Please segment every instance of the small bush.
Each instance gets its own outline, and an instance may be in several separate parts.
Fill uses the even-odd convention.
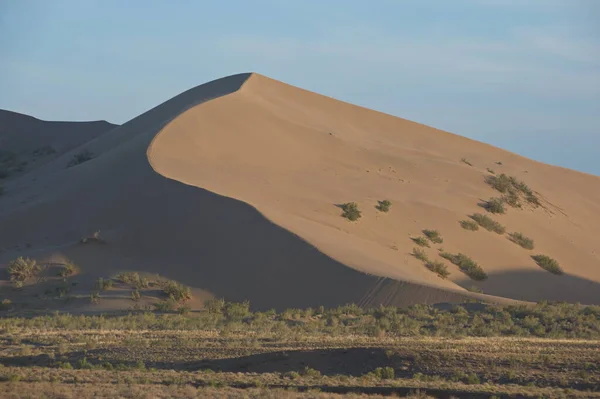
[[[533,191],[523,182],[511,176],[509,179],[513,187],[519,191],[527,195],[532,195]]]
[[[98,291],[105,291],[113,287],[113,280],[111,279],[105,279],[101,277],[96,280],[95,287]]]
[[[489,168],[487,168],[487,171],[492,174],[494,175],[495,173],[495,171]]]
[[[461,227],[466,230],[475,231],[479,230],[479,226],[475,221],[469,220],[461,220],[460,223]]]
[[[556,260],[545,255],[536,255],[532,256],[537,265],[546,270],[552,273],[557,275],[561,275],[564,273],[558,262]]]
[[[477,374],[473,373],[471,373],[467,375],[465,380],[464,381],[465,384],[474,385],[481,384],[480,378],[479,378]]]
[[[349,203],[345,203],[340,206],[343,212],[342,217],[346,218],[351,221],[355,221],[359,219],[361,216],[361,212],[358,208],[358,206],[355,202],[351,202]]]
[[[483,269],[474,261],[466,255],[461,253],[455,255],[455,254],[444,252],[439,255],[448,260],[459,267],[460,270],[472,279],[477,281],[481,281],[487,279],[487,275]]]
[[[71,289],[70,288],[70,287],[66,285],[61,285],[63,286],[56,287],[54,291],[54,294],[59,297],[62,298],[66,297],[69,293]],[[52,292],[48,293],[51,294],[52,294]]]
[[[312,378],[317,378],[321,377],[321,372],[317,370],[311,368],[307,366],[306,366],[302,374],[307,377]]]
[[[235,302],[227,303],[225,309],[225,314],[228,319],[234,321],[241,321],[245,318],[250,314],[250,305],[248,301],[243,301],[245,302],[239,303]]]
[[[283,377],[293,380],[295,380],[300,378],[300,374],[298,372],[294,371],[291,371],[284,373]]]
[[[523,182],[513,177],[502,174],[498,176],[488,176],[485,180],[491,187],[504,194],[508,193],[508,197],[506,198],[511,206],[519,207],[520,205],[518,202],[519,193],[521,193],[525,196],[525,200],[536,207],[540,205],[539,199],[537,197],[529,187]],[[518,205],[511,205],[514,203]]]
[[[141,294],[139,290],[135,289],[135,290],[131,292],[131,296],[132,300],[137,302],[138,301],[141,299]]]
[[[205,301],[204,304],[205,309],[210,313],[217,314],[222,314],[225,307],[225,303],[224,299],[220,298],[212,298]]]
[[[107,242],[100,238],[100,231],[96,231],[90,236],[81,238],[80,242],[86,244],[96,243],[103,244],[107,244],[105,243]]]
[[[115,278],[120,281],[131,286],[132,287],[139,290],[148,288],[150,283],[146,277],[142,277],[136,272],[121,272],[116,275]]]
[[[440,234],[437,230],[429,230],[425,229],[427,230],[423,230],[423,233],[432,243],[439,244],[443,243],[443,239]]]
[[[171,298],[165,300],[154,303],[153,304],[154,307],[156,311],[163,312],[168,312],[172,311],[176,308],[176,304]]]
[[[447,278],[450,274],[446,266],[442,262],[436,261],[430,261],[425,264],[426,267],[431,271],[435,273],[440,277],[444,279]]]
[[[84,150],[76,154],[74,154],[72,158],[67,165],[67,167],[70,167],[78,165],[86,162],[94,158],[94,154],[90,151],[88,150]]]
[[[521,208],[522,206],[518,195],[516,191],[512,189],[509,189],[508,193],[502,196],[502,200],[510,206],[514,208]]]
[[[89,298],[90,298],[90,302],[94,304],[98,303],[100,296],[101,295],[97,292],[91,292]]]
[[[63,277],[61,278],[65,279],[72,276],[77,273],[79,269],[76,265],[70,262],[66,262],[68,263],[63,264],[60,269],[58,273],[58,276]]]
[[[85,357],[82,359],[78,360],[76,364],[76,368],[81,369],[92,369],[93,367],[94,366],[90,363],[88,361],[86,357]]]
[[[12,302],[10,299],[3,299],[0,303],[0,310],[7,310],[11,308]]]
[[[473,166],[468,159],[464,158],[463,159],[462,157],[461,162],[466,164],[470,166]]]
[[[429,260],[424,250],[418,247],[414,247],[413,250],[412,255],[416,258],[424,262],[428,262]]]
[[[394,379],[395,377],[395,370],[391,367],[379,367],[374,370],[368,373],[367,376],[372,377],[379,379],[385,380],[386,379]]]
[[[526,249],[530,250],[534,249],[534,241],[530,238],[527,237],[520,233],[516,232],[514,233],[509,234],[509,239],[515,243]]]
[[[190,305],[185,304],[181,304],[183,305],[178,306],[176,310],[177,313],[181,315],[187,315],[192,310]]]
[[[476,293],[483,293],[483,290],[480,288],[474,285],[471,286],[466,288],[468,291]]]
[[[480,214],[474,214],[469,216],[473,220],[482,227],[489,231],[492,231],[498,234],[505,234],[505,227],[503,226],[486,215]]]
[[[378,201],[378,205],[375,208],[382,212],[388,212],[392,203],[388,200],[384,200],[382,201]]]
[[[177,303],[184,302],[192,299],[191,289],[188,287],[171,280],[164,280],[159,282],[159,286],[160,286],[164,294]]]
[[[35,260],[27,258],[20,257],[15,260],[11,261],[8,265],[7,270],[10,276],[10,281],[16,285],[22,287],[24,283],[33,278],[37,276],[41,270],[41,268]]]
[[[506,174],[501,174],[497,176],[487,176],[485,180],[487,184],[496,190],[502,193],[506,193],[512,185],[512,181]]]
[[[428,240],[424,237],[418,237],[416,238],[411,238],[416,244],[422,247],[430,247]]]
[[[499,198],[490,198],[489,200],[485,202],[483,206],[488,212],[496,214],[504,214],[506,211],[503,199]]]

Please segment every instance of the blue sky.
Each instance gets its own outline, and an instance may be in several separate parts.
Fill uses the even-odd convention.
[[[51,120],[106,120],[122,123],[181,92],[199,84],[234,73],[253,71],[317,92],[487,142],[539,160],[600,175],[600,0],[289,0],[180,0],[176,2],[164,0],[0,0],[0,107]]]

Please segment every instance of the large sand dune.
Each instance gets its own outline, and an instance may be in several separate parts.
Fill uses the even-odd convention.
[[[73,150],[9,184],[0,202],[0,261],[5,262],[19,255],[36,257],[67,256],[79,264],[90,280],[126,269],[157,273],[197,288],[197,299],[217,294],[231,300],[249,300],[257,309],[333,305],[354,302],[364,305],[457,302],[473,296],[499,302],[506,298],[530,301],[546,299],[600,303],[600,178],[533,161],[500,149],[409,121],[328,98],[255,74],[240,74],[214,81],[187,91],[75,150],[88,149],[99,156],[76,167],[64,168]],[[484,182],[487,167],[523,180],[535,190],[543,206],[508,210],[507,215],[493,216],[511,231],[521,232],[535,239],[535,251],[527,251],[498,234],[482,230],[475,232],[463,230],[458,222],[474,212],[486,213],[477,203],[498,194]],[[412,241],[424,229],[438,229],[445,241],[427,250],[430,258],[440,260],[437,249],[467,254],[480,263],[490,278],[477,284],[487,295],[474,294],[462,288],[475,284],[455,266],[445,261],[452,275],[444,281],[411,256]],[[557,276],[540,269],[529,256],[540,252],[560,261],[566,275]],[[356,223],[342,218],[336,204],[356,201],[364,214]],[[99,229],[108,246],[79,245],[79,238]],[[390,213],[377,212],[375,205],[385,198],[393,203]],[[466,157],[473,166],[460,161]]]

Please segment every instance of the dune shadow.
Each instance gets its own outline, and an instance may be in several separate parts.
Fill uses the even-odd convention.
[[[475,284],[483,289],[485,294],[507,297],[519,300],[535,302],[543,300],[554,301],[577,302],[583,304],[600,305],[600,283],[568,274],[555,275],[540,268],[539,271],[528,270],[500,273],[490,273],[486,282],[475,282],[466,278],[458,282],[459,286],[469,287]]]
[[[377,368],[392,365],[383,348],[345,348],[341,349],[299,350],[272,352],[225,359],[207,360],[186,363],[181,365],[182,369],[191,370],[211,369],[215,371],[230,372],[273,373],[284,373],[292,371],[301,372],[307,367],[318,371],[323,375],[338,375],[361,376]]]

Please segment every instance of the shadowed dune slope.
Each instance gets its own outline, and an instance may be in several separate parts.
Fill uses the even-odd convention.
[[[118,126],[106,121],[72,122],[68,121],[45,121],[30,116],[7,110],[0,110],[0,144],[2,148],[10,148],[15,151],[26,150],[43,146],[53,146],[57,152],[65,152],[86,142]]]
[[[61,155],[91,140],[116,127],[117,125],[104,121],[75,122],[45,121],[26,115],[6,110],[0,110],[0,168],[9,172],[7,177],[15,177],[36,168]]]
[[[598,177],[538,163],[488,145],[312,93],[256,74],[240,74],[214,81],[188,91],[82,146],[98,155],[95,159],[72,168],[64,168],[68,153],[13,183],[0,199],[0,262],[22,254],[42,258],[57,254],[71,257],[88,277],[107,276],[124,269],[157,273],[229,300],[249,300],[257,309],[335,305],[352,302],[364,305],[457,302],[471,296],[499,302],[503,296],[515,296],[510,280],[495,276],[516,274],[527,280],[528,299],[577,300],[588,303],[600,303],[599,292],[541,289],[549,277],[561,288],[561,276],[548,276],[529,258],[532,253],[545,253],[557,259],[570,276],[600,283],[599,235],[600,181]],[[497,217],[510,231],[519,231],[535,239],[536,249],[530,252],[489,231],[464,231],[457,222],[473,212],[484,212],[476,203],[497,194],[484,182],[487,167],[523,179],[540,196],[543,207],[516,209]],[[419,235],[422,229],[438,229],[445,241],[426,250],[430,259],[441,260],[437,250],[467,253],[489,273],[489,279],[475,284],[494,297],[470,293],[462,288],[470,285],[456,266],[446,262],[451,275],[446,281],[427,270],[421,262],[409,255],[414,243],[408,237]],[[341,217],[336,204],[356,201],[364,216],[354,224]],[[79,245],[77,239],[99,229],[108,246]],[[375,205],[384,198],[393,203],[390,213],[377,212]],[[468,157],[473,167],[459,161]]]

